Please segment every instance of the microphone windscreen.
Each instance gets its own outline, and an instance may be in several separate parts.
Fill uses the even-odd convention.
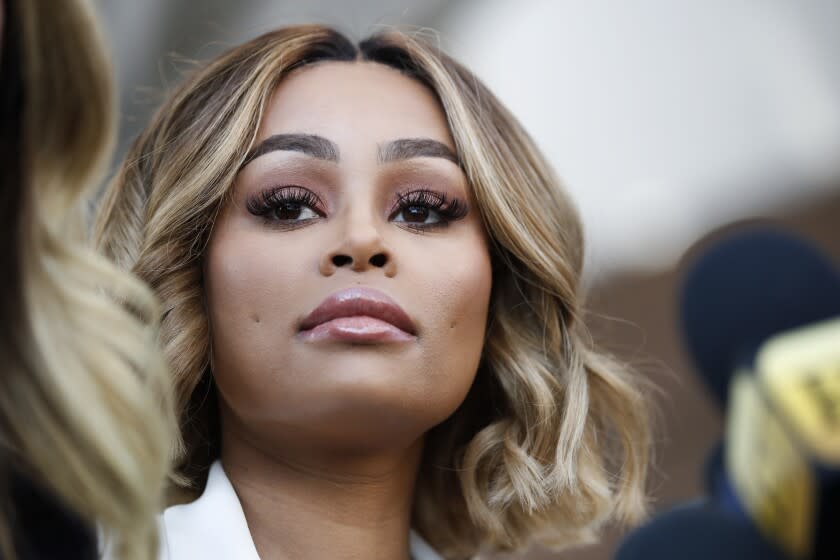
[[[622,543],[615,557],[617,560],[790,560],[784,554],[765,540],[747,519],[718,509],[712,502],[702,501],[680,506],[660,515],[628,536]]]
[[[730,378],[737,365],[743,365],[744,359],[770,336],[803,325],[820,321],[840,314],[840,273],[828,259],[808,243],[788,233],[765,227],[753,227],[727,237],[704,251],[687,270],[681,292],[681,322],[687,347],[706,385],[722,407],[727,401]]]
[[[772,337],[758,350],[755,361],[757,371],[740,373],[734,377],[729,404],[725,460],[727,476],[739,501],[762,533],[797,558],[836,560],[840,555],[840,535],[837,530],[840,513],[840,318],[804,326]]]

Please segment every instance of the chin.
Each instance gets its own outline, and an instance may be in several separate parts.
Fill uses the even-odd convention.
[[[217,382],[231,406],[246,424],[251,417],[289,429],[281,438],[292,438],[301,443],[320,441],[323,445],[346,450],[380,449],[408,446],[453,414],[465,399],[474,378],[470,367],[455,360],[444,361],[431,359],[419,348],[391,347],[320,348],[317,353],[292,350],[262,357],[265,362],[281,364],[273,372],[266,371],[264,363],[256,363],[251,355],[248,367],[241,367],[235,376],[219,374],[237,371],[232,367],[221,368],[217,375]]]
[[[440,391],[430,392],[420,388],[422,383],[394,383],[393,377],[387,384],[369,374],[363,379],[350,380],[328,391],[324,390],[316,398],[325,405],[319,418],[312,418],[313,423],[321,424],[327,434],[339,435],[338,440],[353,447],[391,447],[410,444],[454,413],[463,400],[462,394],[446,394]]]

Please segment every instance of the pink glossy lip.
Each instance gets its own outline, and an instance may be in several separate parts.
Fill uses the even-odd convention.
[[[379,290],[363,287],[355,287],[334,293],[327,298],[302,320],[299,328],[301,337],[308,341],[331,340],[367,343],[410,341],[416,336],[416,327],[406,312],[388,296]]]

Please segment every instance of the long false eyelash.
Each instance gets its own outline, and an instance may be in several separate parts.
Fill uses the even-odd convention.
[[[247,210],[251,213],[258,216],[266,216],[271,212],[279,208],[282,204],[292,202],[311,207],[314,211],[319,212],[317,209],[321,204],[321,200],[316,194],[309,190],[302,187],[294,186],[277,186],[263,191],[247,200],[246,205]]]
[[[408,207],[415,206],[422,206],[434,210],[439,214],[447,221],[454,221],[464,217],[468,212],[467,206],[464,202],[456,198],[449,200],[445,193],[438,193],[434,191],[420,189],[404,193],[399,193],[396,207],[391,214],[392,216]],[[429,227],[417,225],[412,227]]]

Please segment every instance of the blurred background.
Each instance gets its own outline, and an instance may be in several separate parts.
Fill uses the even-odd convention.
[[[704,457],[721,434],[722,415],[695,375],[680,339],[676,309],[682,256],[700,237],[725,224],[758,218],[776,221],[814,241],[840,264],[840,3],[836,0],[705,0],[701,2],[574,0],[311,0],[304,2],[278,0],[105,0],[100,2],[115,60],[121,100],[119,152],[123,152],[168,91],[197,63],[269,29],[293,23],[329,23],[357,40],[388,25],[425,34],[474,71],[523,123],[556,168],[579,207],[587,231],[587,277],[594,331],[600,343],[630,362],[662,389],[661,426],[652,488],[657,510],[701,494]],[[609,559],[621,534],[613,530],[601,544],[558,555],[535,549],[527,558]]]

